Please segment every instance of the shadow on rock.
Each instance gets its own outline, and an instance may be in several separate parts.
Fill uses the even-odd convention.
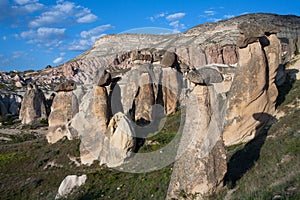
[[[228,185],[231,189],[235,188],[237,181],[241,179],[246,172],[253,167],[255,163],[259,158],[261,149],[265,142],[268,132],[268,130],[264,128],[266,124],[270,122],[273,122],[277,119],[266,113],[254,113],[252,117],[261,123],[256,127],[255,138],[246,144],[243,149],[240,150],[233,154],[227,164],[227,172],[224,179],[224,185]]]

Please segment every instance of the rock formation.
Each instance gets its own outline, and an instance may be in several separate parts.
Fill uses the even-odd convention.
[[[51,112],[48,119],[49,127],[47,135],[47,139],[49,143],[54,143],[66,136],[70,139],[72,139],[72,135],[69,129],[68,128],[68,123],[74,116],[78,111],[78,100],[76,96],[72,91],[71,89],[74,88],[73,82],[65,82],[58,86],[57,89],[58,92],[54,98],[52,104],[51,108]],[[63,89],[64,87],[65,91]]]
[[[61,183],[60,185],[56,196],[55,199],[65,198],[71,193],[74,188],[79,187],[85,184],[86,180],[87,180],[87,176],[85,175],[78,176],[76,175],[68,175]]]
[[[46,100],[44,94],[37,86],[33,84],[29,84],[27,87],[27,90],[23,98],[20,111],[19,118],[20,119],[22,124],[29,124],[37,121],[43,119],[47,119],[46,102]]]
[[[203,196],[212,192],[222,184],[222,181],[227,170],[226,161],[226,153],[222,138],[222,134],[224,118],[224,112],[225,108],[224,99],[218,99],[218,95],[212,86],[208,87],[206,86],[196,85],[189,95],[186,105],[186,117],[181,139],[177,153],[177,158],[174,165],[171,179],[168,191],[168,195],[167,199],[176,198],[174,199],[181,198],[179,194],[183,192],[187,196],[189,197],[193,195],[196,199],[202,199]],[[217,105],[221,105],[221,107],[215,106]]]
[[[255,137],[255,135],[260,131],[256,129],[257,125],[264,121],[254,119],[252,116],[256,113],[266,113],[272,115],[275,111],[275,105],[278,92],[275,83],[276,72],[281,62],[281,49],[280,42],[274,34],[262,36],[260,32],[255,36],[253,32],[251,38],[257,38],[253,40],[245,47],[239,48],[239,61],[232,87],[229,93],[227,116],[227,125],[224,131],[224,140],[226,145],[230,145],[248,141]],[[266,121],[267,119],[261,119]]]
[[[171,35],[150,35],[132,34],[110,35],[102,37],[97,41],[92,49],[60,67],[66,77],[71,79],[87,88],[84,92],[74,93],[78,90],[68,91],[59,90],[54,100],[49,122],[48,142],[55,142],[64,135],[68,136],[77,135],[81,138],[81,163],[90,164],[97,160],[114,168],[131,159],[140,159],[139,155],[132,156],[132,152],[136,145],[136,137],[140,137],[139,122],[144,125],[153,123],[156,106],[160,106],[166,115],[175,113],[182,105],[186,105],[186,118],[178,148],[167,198],[178,198],[178,192],[184,192],[188,195],[196,195],[197,199],[216,190],[221,183],[226,171],[225,145],[230,145],[248,141],[255,137],[268,121],[263,115],[259,117],[256,113],[267,113],[271,116],[274,112],[277,93],[275,82],[282,82],[283,75],[278,75],[281,64],[294,56],[295,44],[299,47],[300,17],[257,14],[238,17],[216,23],[210,23],[194,27],[184,33]],[[286,22],[292,24],[293,28],[287,28]],[[64,117],[58,117],[61,112]],[[76,102],[74,107],[71,102]]]

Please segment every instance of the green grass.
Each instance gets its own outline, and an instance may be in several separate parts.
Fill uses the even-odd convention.
[[[87,174],[88,178],[87,183],[76,192],[67,198],[70,199],[151,199],[165,199],[172,171],[172,164],[159,170],[146,173],[130,173],[122,172],[102,166],[96,163],[89,167],[85,166],[77,167],[69,161],[68,155],[75,157],[80,155],[79,149],[80,141],[78,140],[69,141],[64,139],[54,144],[48,144],[44,137],[39,137],[26,131],[29,127],[23,126],[23,133],[18,135],[11,135],[1,134],[0,136],[12,139],[11,141],[6,141],[0,142],[0,186],[1,199],[54,199],[61,181],[68,175],[76,174],[78,175]],[[157,134],[151,137],[147,138],[147,140],[155,141],[155,144],[142,147],[139,152],[148,152],[161,148],[170,142],[175,136],[180,124],[181,113],[178,112],[173,115],[167,117],[164,128]],[[51,162],[54,162],[61,167],[46,167]]]
[[[77,192],[69,197],[68,199],[83,199],[116,199],[120,200],[141,199],[154,199],[158,200],[161,199],[165,199],[171,174],[171,165],[161,170],[148,173],[138,174],[121,172],[111,169],[106,168],[102,168],[94,172],[88,174],[87,183]]]
[[[176,135],[179,130],[181,117],[181,111],[178,111],[174,114],[166,117],[166,121],[162,130],[154,135],[146,138],[145,143],[139,150],[138,152],[141,153],[145,153],[155,151],[162,148],[168,144],[174,139]]]
[[[236,179],[235,183],[228,181],[226,186],[218,193],[212,195],[209,199],[224,199],[227,193],[230,189],[234,188],[234,192],[230,195],[230,199],[244,199],[248,200],[265,199],[271,199],[276,195],[282,199],[300,199],[300,113],[299,104],[300,94],[300,81],[298,80],[289,85],[285,85],[280,88],[281,92],[282,101],[277,109],[286,113],[286,115],[272,125],[270,129],[263,132],[253,140],[245,144],[241,144],[233,146],[227,148],[228,164],[228,170],[231,171],[231,178]],[[247,162],[249,166],[244,166]]]

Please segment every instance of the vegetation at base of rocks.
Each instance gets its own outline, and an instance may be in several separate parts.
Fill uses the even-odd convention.
[[[178,198],[183,199],[190,200],[194,200],[198,198],[199,197],[199,193],[193,193],[195,194],[189,193],[188,194],[185,190],[181,190],[176,192],[178,193],[176,194]],[[173,198],[172,198],[172,200],[177,200]]]
[[[299,55],[300,53],[300,51],[298,47],[296,47],[295,54],[295,55]]]
[[[284,86],[279,88],[283,99],[278,107],[278,111],[286,114],[271,126],[269,130],[265,130],[256,138],[246,144],[241,144],[233,146],[227,148],[228,167],[228,171],[231,171],[231,177],[227,179],[226,186],[220,191],[210,196],[209,199],[244,199],[248,200],[261,199],[300,199],[300,111],[299,105],[300,93],[300,81],[297,80],[291,83],[289,87]]]
[[[48,125],[48,119],[44,119],[44,118],[40,120],[40,124]]]
[[[0,184],[4,187],[0,187],[1,199],[54,199],[60,184],[65,177],[72,174],[78,175],[87,174],[88,178],[86,184],[69,196],[68,199],[161,199],[165,199],[172,171],[172,164],[159,170],[147,173],[127,173],[101,166],[96,162],[91,166],[81,166],[77,167],[74,162],[68,158],[71,157],[79,159],[80,154],[79,150],[80,140],[69,141],[65,138],[54,144],[48,144],[44,136],[40,137],[26,131],[30,126],[21,128],[22,134],[14,135],[0,134],[0,137],[9,138],[11,141],[0,141]],[[159,143],[159,145],[155,144],[151,149],[160,148],[165,145],[171,140],[178,129],[180,122],[181,113],[180,111],[167,118],[164,128],[157,134],[149,138]]]
[[[174,114],[166,117],[166,119],[165,123],[163,127],[159,132],[152,136],[146,138],[144,142],[144,145],[139,149],[138,153],[143,153],[155,151],[162,148],[171,142],[179,131],[181,120],[181,116],[182,112],[179,110]]]
[[[296,107],[300,107],[300,80],[291,81],[289,78],[283,85],[279,87],[279,95],[278,99],[280,103],[280,105],[278,105],[278,110],[282,111],[286,113],[287,113],[292,110]]]
[[[121,172],[113,169],[103,168],[100,169],[88,174],[87,183],[80,188],[81,189],[67,198],[70,199],[78,200],[91,199],[152,199],[161,200],[165,199],[172,170],[171,165],[160,170],[147,173],[142,173],[140,174]]]
[[[54,199],[55,196],[60,183],[68,174],[79,174],[86,173],[86,169],[83,167],[77,167],[74,163],[69,160],[68,156],[79,156],[77,151],[80,141],[78,140],[69,141],[67,140],[62,140],[55,144],[49,145],[44,137],[37,137],[28,133],[27,134],[23,134],[11,136],[3,134],[0,135],[3,136],[13,138],[13,140],[8,142],[0,141],[0,183],[2,187],[0,189],[1,199]],[[20,138],[26,135],[26,139],[22,139]]]

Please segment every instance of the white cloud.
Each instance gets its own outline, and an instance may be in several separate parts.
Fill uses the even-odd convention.
[[[44,5],[39,3],[35,3],[33,4],[29,4],[24,6],[23,9],[27,12],[31,13],[42,9],[43,7],[44,9]]]
[[[175,33],[179,33],[180,31],[181,30],[186,28],[186,26],[182,23],[179,22],[179,20],[171,22],[168,24],[174,28],[173,32]]]
[[[223,18],[227,19],[235,17],[236,16],[232,15],[228,14],[229,15],[224,15]]]
[[[166,17],[165,16],[169,13],[165,12],[164,12],[157,14],[153,16],[149,17],[150,21],[154,22],[156,20],[160,18]]]
[[[182,18],[187,14],[180,12],[178,13],[173,14],[166,16],[166,18],[167,20],[172,21],[178,20]]]
[[[6,38],[8,37],[4,36],[2,38],[4,41],[8,39]]]
[[[35,30],[31,30],[22,32],[21,34],[16,37],[18,37],[28,40],[28,43],[33,44],[37,44],[40,48],[40,46],[53,47],[57,47],[61,46],[62,42],[62,39],[66,38],[66,34],[65,33],[66,29],[64,28],[54,28],[42,27]]]
[[[78,5],[77,6],[74,2],[62,1],[58,1],[57,0],[56,5],[50,7],[44,12],[31,21],[29,22],[29,26],[32,27],[36,27],[54,25],[62,24],[67,25],[65,24],[80,23],[89,23],[95,21],[97,18],[97,16],[91,13],[91,10],[82,6]]]
[[[220,18],[209,18],[209,21],[216,22],[223,20]]]
[[[205,14],[209,16],[214,16],[216,13],[216,11],[212,10],[207,10],[203,12],[205,13],[203,14]]]
[[[62,62],[64,58],[63,57],[59,57],[53,60],[54,65],[55,64],[61,63]]]
[[[80,23],[88,23],[96,21],[98,18],[96,15],[92,14],[88,14],[84,16],[77,19],[77,22]]]
[[[81,37],[85,39],[88,38],[98,35],[101,33],[102,33],[107,30],[113,28],[111,24],[105,24],[107,25],[102,25],[94,28],[87,31],[82,31],[80,34]]]
[[[37,30],[37,34],[38,38],[44,39],[59,38],[64,38],[65,36],[65,30],[67,29],[63,28],[54,28],[42,27]]]
[[[39,1],[37,0],[14,0],[17,4],[21,5],[31,3],[35,3]]]
[[[81,38],[70,43],[68,47],[67,48],[68,50],[79,51],[87,50],[87,49],[91,48],[96,41],[97,40],[101,37],[107,34],[103,33],[107,30],[114,28],[111,24],[105,24],[107,25],[102,25],[86,31],[82,31],[80,34],[80,36]]]

